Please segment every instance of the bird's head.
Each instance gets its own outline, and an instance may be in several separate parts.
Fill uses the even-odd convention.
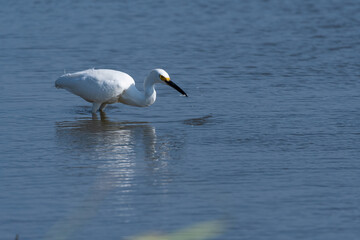
[[[188,97],[186,93],[178,86],[173,82],[171,80],[169,75],[165,70],[161,69],[154,69],[151,73],[151,74],[155,80],[156,83],[163,83],[168,85],[175,89],[183,95],[187,97]]]

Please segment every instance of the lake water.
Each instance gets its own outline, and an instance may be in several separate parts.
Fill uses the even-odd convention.
[[[0,231],[1,239],[36,239],[119,239],[156,232],[171,233],[198,223],[216,220],[224,221],[226,227],[218,239],[356,239],[360,234],[360,89],[360,2],[355,0],[343,1],[277,1],[215,1],[136,1],[2,1],[0,11],[0,145]],[[90,104],[78,97],[54,87],[54,80],[65,72],[78,71],[93,67],[115,69],[130,73],[141,90],[143,80],[152,68],[164,68],[176,83],[189,94],[187,99],[168,86],[157,86],[158,101],[149,108],[138,108],[117,104],[108,107],[105,114],[92,118]]]

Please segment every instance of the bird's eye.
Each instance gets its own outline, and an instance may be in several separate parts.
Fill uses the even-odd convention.
[[[160,74],[159,76],[161,80],[165,81],[169,81],[171,79],[164,77],[166,76],[164,76]]]

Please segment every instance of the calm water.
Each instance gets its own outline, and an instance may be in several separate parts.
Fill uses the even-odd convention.
[[[360,75],[360,2],[355,0],[343,1],[214,1],[37,1],[2,1],[0,11],[0,145],[0,239],[14,239],[17,233],[21,239],[122,239],[155,231],[169,233],[194,224],[224,218],[228,227],[218,239],[354,239],[360,237],[360,131],[359,127],[360,109],[359,79]],[[93,120],[90,113],[91,106],[79,97],[54,88],[54,80],[64,72],[78,71],[92,67],[119,69],[132,75],[141,89],[144,78],[152,68],[165,68],[174,81],[188,93],[189,98],[182,97],[174,90],[165,86],[157,86],[158,100],[149,108],[136,108],[119,104],[110,106],[105,114]]]

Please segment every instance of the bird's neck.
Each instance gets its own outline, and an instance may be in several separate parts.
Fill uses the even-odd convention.
[[[156,98],[156,92],[154,86],[155,81],[151,78],[149,76],[145,79],[144,84],[144,92],[140,92],[135,86],[136,85],[131,85],[124,93],[119,96],[118,101],[123,103],[129,105],[140,107],[146,107],[151,105],[155,102]]]
[[[155,83],[154,82],[151,78],[147,77],[144,82],[144,89],[145,105],[148,106],[152,105],[155,102],[156,98],[156,92],[154,87]]]

